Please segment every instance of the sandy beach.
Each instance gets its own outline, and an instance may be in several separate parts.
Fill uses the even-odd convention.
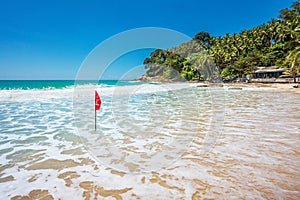
[[[300,84],[298,83],[226,83],[223,85],[242,87],[249,87],[266,88],[271,88],[284,89],[292,92],[299,93],[300,93]]]

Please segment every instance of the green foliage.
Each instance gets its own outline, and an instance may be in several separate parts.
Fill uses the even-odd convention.
[[[200,32],[196,34],[194,38],[194,40],[196,40],[200,45],[202,47],[207,50],[208,49],[210,49],[213,42],[213,41],[209,33],[207,32]]]
[[[289,70],[290,74],[290,76],[291,74],[294,80],[295,83],[296,81],[296,76],[299,72],[300,74],[300,46],[297,47],[297,48],[290,52],[286,59],[287,63],[291,66]]]
[[[221,73],[221,77],[225,78],[223,79],[228,79],[233,77],[234,78],[235,78],[235,74],[233,70],[229,68],[224,68]]]
[[[150,57],[145,59],[144,63],[147,70],[146,76],[155,76],[160,76],[170,79],[175,79],[174,70],[185,80],[214,80],[219,78],[217,74],[221,70],[221,77],[226,79],[232,77],[244,77],[258,67],[280,65],[291,69],[287,70],[295,74],[299,73],[299,53],[300,45],[300,1],[296,0],[290,9],[285,9],[281,10],[279,19],[273,19],[267,23],[249,30],[245,30],[238,34],[227,34],[222,37],[213,37],[207,32],[198,32],[193,39],[176,47],[166,50],[158,49],[151,53]]]

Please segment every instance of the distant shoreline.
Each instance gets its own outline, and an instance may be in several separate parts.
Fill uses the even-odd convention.
[[[259,87],[266,87],[270,88],[285,89],[290,90],[299,94],[300,94],[300,84],[298,83],[245,83],[247,86],[247,84],[252,85]]]
[[[138,82],[146,82],[165,83],[185,83],[196,84],[197,87],[212,87],[218,85],[218,86],[222,85],[226,85],[230,86],[231,85],[236,87],[237,88],[240,86],[252,86],[262,88],[273,88],[290,90],[293,92],[300,94],[300,84],[298,83],[265,83],[251,82],[245,83],[247,82],[235,82],[223,83],[225,82],[217,83],[212,83],[204,81],[199,81],[201,82],[195,81],[181,81],[167,80],[163,79],[160,77],[151,77],[143,76],[139,78],[131,81]]]
[[[238,87],[239,86],[252,86],[260,88],[268,88],[283,89],[300,94],[300,84],[296,83],[297,84],[293,83],[243,83],[239,82],[241,83],[224,83],[224,85],[226,85],[230,86],[230,85]]]

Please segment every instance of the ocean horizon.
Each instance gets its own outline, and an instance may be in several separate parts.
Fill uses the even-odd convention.
[[[129,80],[0,80],[0,90],[14,90],[18,89],[22,90],[35,89],[60,89],[72,87],[75,85],[81,85],[94,84],[106,86],[123,85],[132,85],[143,84],[140,82],[136,82]]]

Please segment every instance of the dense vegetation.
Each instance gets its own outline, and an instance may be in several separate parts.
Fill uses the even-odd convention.
[[[165,79],[170,79],[177,80],[181,79],[186,80],[217,80],[221,78],[226,79],[233,77],[237,77],[241,78],[254,71],[257,67],[268,66],[272,66],[287,67],[286,74],[295,77],[300,71],[300,0],[298,0],[292,4],[291,9],[284,9],[280,11],[279,18],[273,19],[267,23],[249,30],[245,30],[238,34],[227,34],[222,37],[212,37],[208,32],[199,32],[192,40],[177,47],[165,50],[158,49],[151,53],[150,57],[144,60],[145,69],[148,69],[145,76],[152,77],[161,77]],[[221,77],[218,76],[220,73]]]

